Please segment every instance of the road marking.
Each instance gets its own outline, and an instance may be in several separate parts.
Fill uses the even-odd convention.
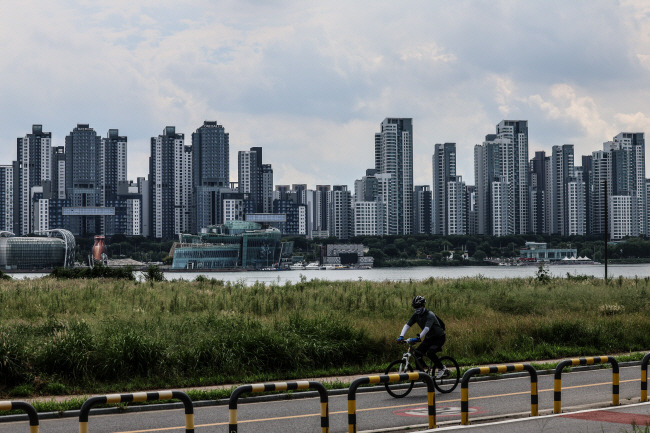
[[[320,413],[306,414],[269,418],[245,420],[238,421],[238,424],[272,421],[310,417],[321,417]],[[182,427],[173,427],[123,431],[114,433],[147,433],[186,429],[183,425]],[[357,409],[357,413],[361,412],[392,409],[413,407],[412,402],[411,404],[395,405],[373,408]],[[526,394],[530,395],[530,391],[519,392],[500,394],[485,396],[480,396],[472,397],[471,400],[494,398]],[[563,390],[609,385],[611,385],[611,382],[604,382],[595,384],[579,385],[568,387],[563,387]],[[224,422],[195,425],[195,429],[205,427],[229,425],[228,421]],[[443,403],[459,402],[460,398],[457,399],[441,400],[436,403]],[[330,412],[330,415],[343,414],[347,414],[347,410]],[[635,382],[640,382],[640,379],[621,380],[620,383]],[[537,392],[554,392],[553,388],[541,390]]]
[[[599,411],[562,415],[562,417],[584,420],[613,423],[641,426],[650,426],[650,415],[607,411]]]
[[[393,414],[401,416],[418,417],[429,417],[427,405],[422,407],[415,407],[394,411]],[[436,409],[436,418],[444,417],[461,416],[461,406],[438,406]],[[468,412],[475,415],[486,412],[482,407],[469,407]]]

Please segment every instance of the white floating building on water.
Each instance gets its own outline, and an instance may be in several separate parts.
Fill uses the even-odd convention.
[[[525,248],[520,250],[520,261],[543,262],[565,262],[569,260],[576,262],[579,260],[590,261],[588,257],[577,259],[577,249],[573,248],[563,249],[551,249],[547,248],[547,243],[543,242],[526,242]]]

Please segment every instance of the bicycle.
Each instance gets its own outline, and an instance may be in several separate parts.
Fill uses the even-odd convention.
[[[385,371],[385,374],[405,373],[420,370],[430,375],[434,381],[435,388],[441,393],[450,393],[455,389],[460,381],[460,368],[456,360],[452,357],[447,355],[439,357],[440,361],[447,369],[448,373],[438,380],[435,376],[436,370],[435,366],[431,360],[429,366],[423,358],[424,366],[418,367],[417,360],[412,352],[413,345],[417,343],[408,343],[409,347],[400,359],[391,362]],[[392,397],[399,398],[404,397],[410,393],[414,385],[414,381],[410,381],[408,386],[403,383],[398,382],[384,383],[386,390]],[[413,363],[410,362],[413,357]]]

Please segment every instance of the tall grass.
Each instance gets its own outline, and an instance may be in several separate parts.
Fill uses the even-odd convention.
[[[411,313],[410,300],[417,293],[425,296],[431,309],[446,320],[448,337],[445,349],[464,364],[494,363],[644,350],[650,349],[648,279],[618,280],[608,285],[597,279],[553,279],[544,283],[533,278],[504,280],[472,278],[395,283],[304,281],[294,284],[249,286],[204,278],[194,281],[139,282],[124,280],[63,280],[44,278],[40,279],[4,282],[0,288],[0,385],[6,393],[20,388],[35,393],[62,386],[71,391],[97,392],[98,388],[122,388],[216,384],[248,380],[252,377],[270,379],[306,377],[339,371],[370,371],[396,357],[402,348],[392,343]]]

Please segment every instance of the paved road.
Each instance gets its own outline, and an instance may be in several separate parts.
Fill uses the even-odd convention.
[[[593,419],[609,419],[607,415],[597,414],[587,420],[567,417],[544,417],[527,419],[530,413],[530,379],[526,376],[516,378],[471,382],[469,386],[470,426],[461,429],[474,431],[501,432],[567,431],[561,427],[553,427],[559,421],[572,423],[568,431],[599,432],[632,432],[631,424],[614,424],[616,429],[610,430],[600,427],[611,423]],[[241,402],[238,411],[238,432],[309,432],[320,431],[319,399],[315,397],[265,402]],[[405,399],[394,399],[384,391],[364,392],[357,394],[357,431],[383,430],[404,431],[409,426],[421,431],[427,429],[426,406],[426,390],[418,387]],[[142,412],[130,412],[116,415],[90,414],[89,433],[184,432],[184,414],[182,409]],[[576,407],[607,407],[612,402],[611,368],[563,373],[562,407],[566,411],[574,411]],[[632,406],[640,397],[640,366],[620,368],[620,400],[623,405],[614,409],[615,417],[626,419],[624,413],[635,412],[648,416],[649,405]],[[228,406],[195,407],[195,431],[199,433],[228,432]],[[437,394],[438,431],[450,428],[460,429],[460,388],[450,394]],[[330,395],[330,432],[348,432],[347,395]],[[78,418],[41,419],[40,433],[67,433],[79,431]],[[550,414],[553,407],[553,375],[539,375],[539,403],[540,415]],[[27,421],[0,423],[0,433],[29,432]],[[486,425],[489,419],[520,418],[524,420],[495,426]],[[589,426],[584,429],[576,428],[584,425]]]

